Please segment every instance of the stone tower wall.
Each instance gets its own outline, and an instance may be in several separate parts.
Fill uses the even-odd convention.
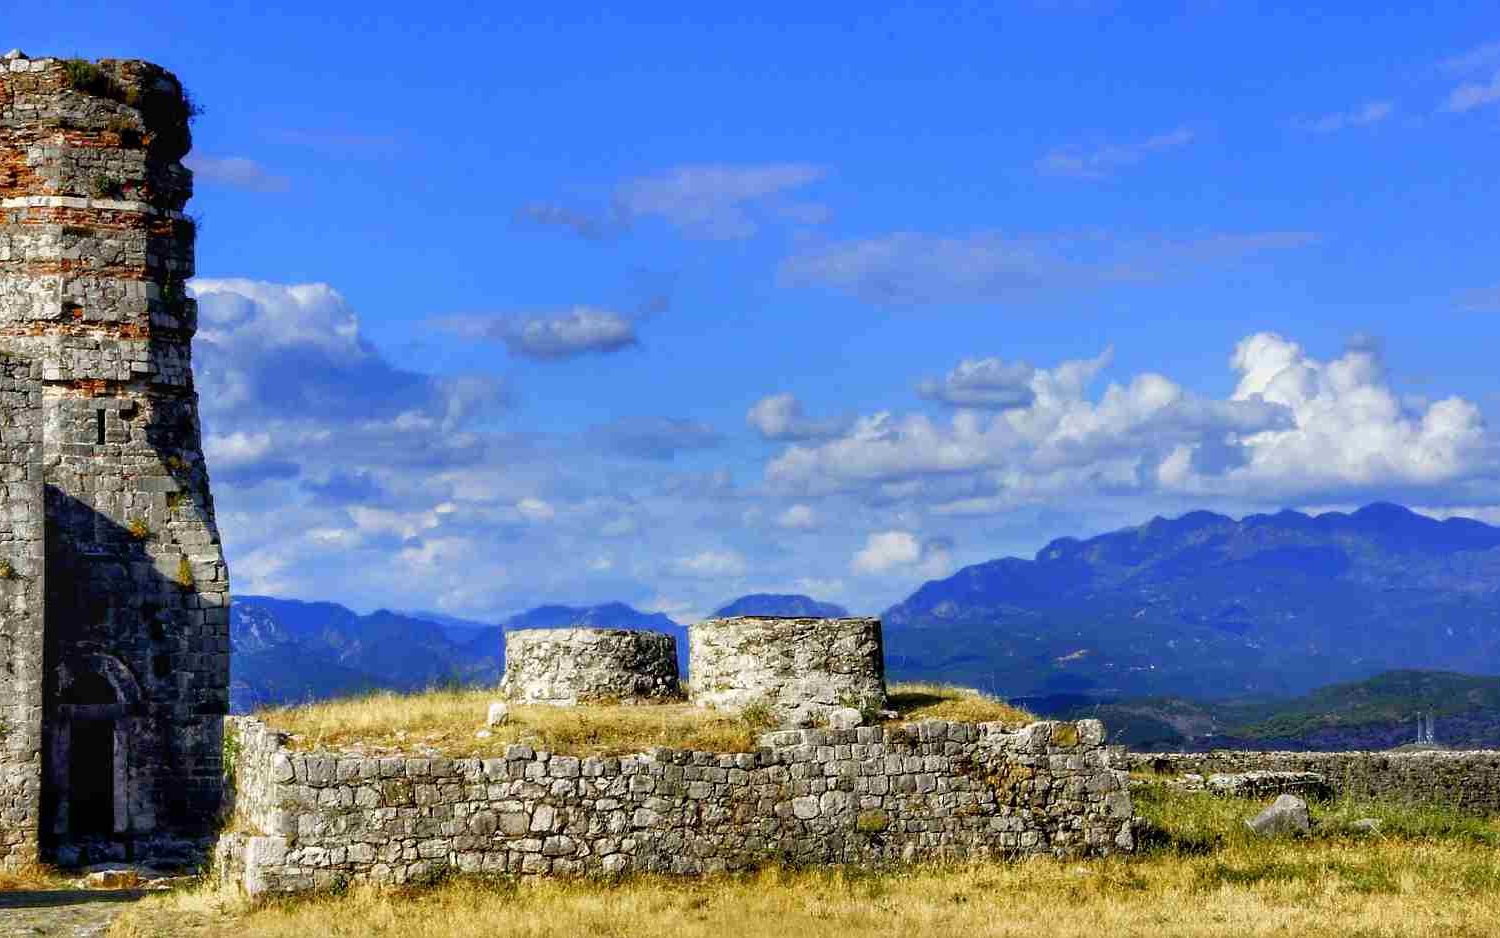
[[[680,695],[675,638],[665,633],[637,630],[584,628],[518,630],[505,633],[505,673],[500,690],[513,702],[573,705],[583,702],[611,700],[623,702],[670,700]]]
[[[14,58],[0,63],[0,347],[40,363],[48,566],[43,718],[43,838],[69,839],[69,720],[77,715],[115,719],[114,774],[114,836],[124,839],[207,832],[217,809],[221,782],[221,725],[228,701],[228,586],[202,453],[189,356],[197,309],[184,287],[193,270],[194,223],[182,211],[191,193],[191,174],[180,162],[190,146],[190,107],[175,76],[146,62]]]
[[[766,704],[778,719],[798,725],[810,725],[831,709],[850,706],[866,710],[883,708],[886,700],[881,622],[874,618],[807,618],[746,616],[703,620],[690,626],[689,673],[690,696],[694,703],[737,712],[753,704]]]
[[[41,803],[42,761],[43,622],[45,550],[43,516],[41,393],[39,364],[28,359],[0,355],[0,525],[0,868],[37,861]]]

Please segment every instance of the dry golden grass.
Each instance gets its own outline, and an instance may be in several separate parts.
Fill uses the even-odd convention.
[[[521,882],[463,878],[423,890],[353,889],[343,894],[277,901],[257,906],[210,891],[147,899],[117,922],[111,935],[124,938],[231,933],[240,938],[388,936],[392,938],[445,938],[675,935],[681,938],[781,938],[859,935],[938,936],[1225,936],[1480,936],[1500,933],[1494,910],[1500,900],[1500,863],[1493,851],[1461,843],[1394,839],[1362,842],[1278,842],[1227,847],[1199,857],[1163,851],[1140,858],[1082,862],[1043,860],[918,868],[890,872],[766,870],[755,874],[687,880],[645,876],[612,883],[583,880]]]
[[[895,722],[913,722],[925,720],[941,720],[976,723],[981,722],[998,722],[1013,726],[1022,726],[1039,718],[1002,700],[972,689],[934,683],[896,683],[889,690],[889,707],[900,715]]]
[[[1500,820],[1466,817],[1444,809],[1348,802],[1314,806],[1318,829],[1311,838],[1261,840],[1246,834],[1242,823],[1260,804],[1153,787],[1139,793],[1138,807],[1153,831],[1140,855],[1091,861],[980,862],[876,871],[771,869],[752,874],[686,879],[638,877],[618,881],[459,879],[421,890],[352,889],[346,893],[249,904],[230,893],[202,889],[146,899],[114,924],[114,938],[234,934],[239,938],[388,936],[392,938],[445,938],[675,935],[684,938],[791,938],[852,935],[949,936],[1147,936],[1151,938],[1241,938],[1245,936],[1476,936],[1500,934],[1494,910],[1500,902]],[[1358,836],[1348,833],[1347,821],[1366,816],[1380,817],[1386,834]]]
[[[0,869],[0,892],[47,890],[66,888],[75,886],[75,880],[50,867],[39,864],[29,864],[11,869]]]
[[[491,735],[480,739],[488,703],[498,697],[492,689],[433,689],[413,694],[385,692],[260,711],[255,715],[274,728],[291,734],[294,749],[331,747],[402,751],[425,746],[455,757],[497,755],[510,743],[524,743],[562,753],[585,756],[634,753],[658,746],[722,752],[738,752],[754,750],[758,735],[768,727],[739,717],[682,703],[629,706],[599,704],[569,708],[512,705],[508,724],[488,729]],[[996,720],[1020,726],[1035,717],[973,690],[933,684],[895,684],[890,691],[890,706],[900,714],[894,722],[940,719],[976,722]]]
[[[425,746],[456,757],[500,754],[508,744],[523,743],[557,752],[584,756],[633,753],[659,746],[728,752],[752,751],[759,729],[735,717],[681,703],[632,706],[598,705],[574,707],[512,706],[508,723],[490,729],[487,739],[475,735],[485,728],[487,705],[498,696],[490,689],[437,689],[415,694],[379,693],[261,711],[255,715],[270,726],[293,735],[293,748],[308,749],[327,747],[404,750]]]

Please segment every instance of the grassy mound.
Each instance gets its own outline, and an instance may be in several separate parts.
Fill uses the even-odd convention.
[[[543,706],[513,706],[508,724],[487,729],[489,735],[481,737],[488,703],[498,697],[492,689],[434,689],[416,694],[385,692],[260,711],[255,715],[274,728],[291,734],[294,749],[359,748],[370,751],[430,748],[454,756],[494,755],[511,743],[524,743],[556,752],[584,756],[634,753],[658,746],[720,752],[752,751],[758,735],[770,727],[755,720],[681,703],[631,706],[595,705],[566,708]],[[972,690],[929,684],[896,684],[889,696],[899,722],[940,719],[971,722],[992,721],[1021,725],[1035,718],[1000,701]]]
[[[1034,715],[973,689],[933,683],[899,683],[891,686],[888,692],[888,706],[899,715],[893,722],[916,722],[928,720],[941,720],[976,723],[983,722],[999,722],[1011,726],[1020,726],[1038,720]]]

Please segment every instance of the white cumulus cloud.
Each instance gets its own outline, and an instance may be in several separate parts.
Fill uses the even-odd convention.
[[[1238,401],[1263,401],[1285,408],[1292,416],[1290,424],[1245,435],[1246,461],[1226,474],[1229,483],[1242,486],[1259,482],[1301,489],[1322,485],[1430,484],[1460,478],[1478,467],[1490,454],[1480,409],[1460,397],[1446,397],[1417,410],[1405,407],[1391,388],[1376,350],[1356,345],[1334,360],[1315,361],[1296,343],[1272,333],[1260,333],[1240,341],[1230,362],[1241,377],[1231,399]]]
[[[943,539],[920,540],[914,533],[903,530],[889,530],[868,534],[864,547],[852,557],[850,568],[855,574],[868,575],[899,571],[907,573],[915,572],[927,577],[942,577],[952,569],[951,544]]]
[[[1093,148],[1070,146],[1053,149],[1036,162],[1036,169],[1043,174],[1095,180],[1108,178],[1120,169],[1138,164],[1153,155],[1186,147],[1196,138],[1194,132],[1186,127],[1177,129],[1132,142],[1107,144]]]
[[[1088,390],[1109,356],[1065,362],[1051,369],[1036,369],[1028,384],[1030,403],[993,412],[962,408],[944,422],[919,414],[876,413],[860,418],[849,432],[833,440],[788,446],[767,465],[766,478],[773,488],[788,492],[866,491],[890,498],[927,499],[940,514],[981,514],[1076,494],[1171,493],[1269,499],[1396,486],[1436,486],[1475,477],[1495,467],[1495,448],[1476,405],[1455,396],[1414,405],[1393,392],[1375,347],[1359,344],[1332,360],[1318,361],[1295,343],[1269,332],[1240,341],[1230,361],[1239,383],[1225,400],[1195,395],[1165,375],[1147,372],[1107,386],[1097,396]]]
[[[805,414],[801,403],[792,393],[781,393],[761,398],[746,413],[746,422],[767,440],[810,440],[837,436],[846,424],[838,419],[812,419]]]
[[[192,171],[198,180],[256,192],[284,192],[290,188],[290,181],[285,177],[271,173],[255,160],[243,157],[217,157],[190,153],[183,162]]]
[[[1457,113],[1462,113],[1492,104],[1500,100],[1500,71],[1486,81],[1464,83],[1450,92],[1444,104],[1444,110]]]
[[[806,186],[825,177],[825,169],[803,162],[753,165],[710,164],[679,166],[659,174],[633,179],[622,184],[616,193],[617,204],[628,217],[653,216],[663,218],[687,236],[715,240],[743,239],[757,234],[760,226],[755,209],[774,197]],[[792,211],[805,221],[813,212],[805,204]]]
[[[1352,110],[1332,113],[1313,118],[1300,119],[1294,122],[1296,126],[1315,133],[1326,134],[1334,133],[1348,128],[1369,126],[1382,122],[1391,116],[1395,110],[1394,102],[1387,100],[1370,101]]]
[[[746,559],[736,552],[727,550],[705,550],[695,554],[678,558],[674,565],[675,570],[682,575],[707,578],[729,578],[741,576],[748,570]]]
[[[502,341],[512,355],[540,361],[558,361],[589,354],[605,354],[622,350],[639,343],[634,322],[630,317],[610,310],[580,305],[561,313],[518,316],[454,316],[437,321],[444,328],[464,337]]]
[[[539,523],[554,520],[557,513],[555,508],[545,500],[533,497],[526,497],[516,503],[516,510],[526,520]]]
[[[817,514],[809,505],[799,503],[790,506],[778,515],[775,522],[780,527],[793,530],[804,530],[816,528],[819,523]]]
[[[1025,362],[1009,362],[993,357],[981,359],[965,359],[942,379],[926,379],[918,385],[918,392],[921,397],[961,407],[1007,409],[1029,405],[1035,398],[1031,383],[1037,370]]]

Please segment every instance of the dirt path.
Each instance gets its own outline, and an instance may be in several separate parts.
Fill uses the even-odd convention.
[[[57,889],[30,891],[0,892],[0,938],[36,938],[40,936],[63,938],[96,938],[105,934],[111,922],[124,906],[147,894],[147,890],[101,890]]]

